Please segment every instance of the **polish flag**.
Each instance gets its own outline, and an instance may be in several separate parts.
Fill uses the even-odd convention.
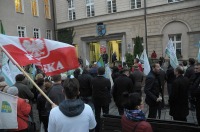
[[[25,66],[29,64],[35,64],[41,68],[45,73],[46,75],[50,76],[64,72],[65,72],[69,70],[78,68],[79,66],[78,60],[74,46],[72,46],[68,44],[50,40],[39,38],[41,39],[29,38],[23,38],[11,36],[4,35],[0,34],[0,43],[5,49],[13,58],[20,66]]]

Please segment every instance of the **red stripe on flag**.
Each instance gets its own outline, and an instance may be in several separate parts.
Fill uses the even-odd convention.
[[[42,68],[46,74],[46,75],[51,76],[57,74],[59,74],[65,72],[69,70],[78,68],[79,66],[78,57],[77,59],[76,51],[74,47],[62,47],[64,48],[60,48],[50,51],[50,52],[49,56],[45,58],[40,60],[41,64],[42,64]]]
[[[25,66],[29,64],[32,64],[38,62],[38,60],[34,58],[29,54],[28,54],[24,51],[20,49],[12,44],[7,44],[9,45],[5,45],[3,46],[5,49],[12,57],[20,66]]]

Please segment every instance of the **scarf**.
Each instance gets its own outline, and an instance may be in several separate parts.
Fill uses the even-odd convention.
[[[134,121],[142,121],[146,120],[146,118],[144,112],[141,110],[131,110],[125,109],[124,113],[127,119]]]

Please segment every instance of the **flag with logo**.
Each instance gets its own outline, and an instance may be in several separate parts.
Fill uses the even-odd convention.
[[[22,38],[11,36],[4,35],[0,34],[0,43],[2,46],[13,58],[20,66],[25,66],[29,64],[35,64],[40,68],[43,70],[46,75],[51,76],[57,74],[68,71],[69,70],[78,68],[79,66],[78,57],[77,59],[76,51],[75,47],[68,44],[51,40],[40,38],[41,39],[29,38]]]
[[[3,92],[0,92],[0,129],[16,129],[18,128],[17,115],[17,103],[18,97],[7,94]]]
[[[170,59],[170,64],[174,69],[179,65],[178,62],[175,49],[173,45],[173,43],[171,39],[168,41],[168,42],[165,52]]]
[[[143,71],[145,75],[149,75],[148,74],[150,71],[150,66],[149,61],[147,55],[146,50],[144,49],[142,54],[140,58],[142,61],[143,59],[144,65],[144,71]]]
[[[102,57],[100,56],[99,60],[97,62],[97,66],[100,67],[104,67],[104,63]]]

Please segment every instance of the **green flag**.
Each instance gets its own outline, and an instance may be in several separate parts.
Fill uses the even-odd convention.
[[[2,21],[0,19],[0,34],[5,34],[5,31],[3,27]]]
[[[104,63],[102,58],[101,55],[97,63],[98,68],[99,67],[104,67]]]

